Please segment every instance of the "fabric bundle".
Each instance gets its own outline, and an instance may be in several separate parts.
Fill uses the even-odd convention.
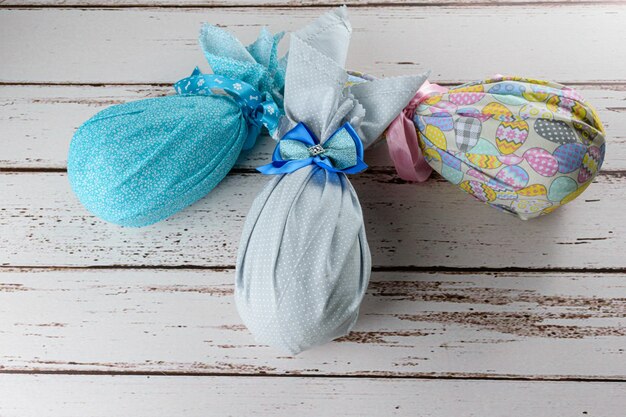
[[[326,14],[307,27],[291,35],[285,90],[285,114],[275,137],[278,141],[272,163],[260,168],[261,173],[274,175],[253,203],[245,223],[237,260],[235,297],[239,312],[245,324],[258,341],[293,354],[347,334],[356,321],[360,304],[369,280],[371,262],[359,200],[346,175],[364,171],[363,148],[372,144],[407,103],[425,79],[427,75],[366,81],[349,76],[344,69],[351,31],[345,8],[340,8]]]
[[[245,47],[233,36],[214,26],[205,25],[201,31],[200,43],[214,74],[203,74],[197,69],[188,77],[175,84],[177,95],[142,100],[110,107],[100,112],[82,125],[75,134],[71,143],[68,159],[68,176],[73,190],[83,205],[95,215],[110,222],[125,226],[145,226],[169,217],[209,193],[231,170],[242,150],[251,149],[264,124],[271,133],[276,127],[282,105],[285,61],[277,58],[277,45],[283,34],[273,36],[264,30],[253,44]]]
[[[525,220],[549,213],[579,196],[591,183],[601,168],[605,153],[604,129],[594,109],[577,91],[557,83],[518,77],[496,76],[490,79],[469,83],[450,89],[426,82],[404,111],[391,125],[386,135],[391,156],[401,177],[410,181],[425,181],[433,169],[451,182],[481,201]]]

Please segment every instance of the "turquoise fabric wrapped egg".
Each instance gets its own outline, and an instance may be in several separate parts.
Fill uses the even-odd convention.
[[[188,78],[176,83],[177,95],[142,100],[113,106],[98,113],[78,129],[71,142],[68,159],[68,177],[73,190],[83,205],[91,212],[104,220],[124,226],[145,226],[162,220],[181,210],[206,195],[224,178],[234,165],[242,150],[252,147],[259,133],[265,116],[279,116],[284,80],[284,63],[277,58],[277,46],[282,34],[273,36],[264,30],[256,42],[246,48],[233,37],[219,28],[207,25],[202,30],[200,41],[215,75],[204,75],[197,70]],[[262,115],[265,103],[272,114]]]
[[[104,220],[124,226],[145,226],[163,219],[191,204],[208,193],[223,179],[233,166],[242,148],[248,129],[237,104],[227,97],[213,96],[172,96],[138,101],[112,107],[96,115],[82,126],[75,135],[70,148],[68,170],[72,187],[82,203],[88,210]],[[207,124],[214,125],[212,129],[206,129]]]

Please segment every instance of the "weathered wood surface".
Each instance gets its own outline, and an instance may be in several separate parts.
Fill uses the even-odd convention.
[[[3,147],[0,157],[0,168],[65,168],[68,147],[75,128],[99,111],[111,105],[146,98],[172,94],[171,87],[150,85],[132,86],[107,85],[103,86],[25,86],[5,85],[0,87],[0,141]],[[597,109],[606,128],[609,151],[603,170],[626,170],[626,85],[584,85],[576,87]],[[256,148],[241,159],[238,168],[253,168],[266,163],[271,159],[274,142],[263,137]],[[392,168],[385,144],[367,151],[366,156],[368,164],[375,169]]]
[[[549,417],[560,416],[621,417],[626,406],[623,384],[611,383],[588,383],[584,385],[585,395],[581,395],[581,383],[573,382],[388,380],[364,378],[340,378],[317,379],[295,377],[280,378],[125,376],[4,375],[0,377],[0,414],[4,417],[82,417],[129,416],[138,417],[171,416],[204,416],[315,417],[335,415],[345,417],[418,416],[427,417],[475,416],[488,417],[515,416]]]
[[[239,319],[232,298],[234,274],[233,270],[92,270],[13,270],[0,268],[0,363],[4,371],[86,371],[111,372],[272,374],[477,377],[526,378],[626,379],[626,274],[564,273],[434,273],[374,272],[355,330],[347,337],[293,357],[256,343]]]
[[[480,0],[349,0],[355,31],[349,66],[378,76],[414,73],[431,67],[435,82],[458,83],[499,73],[535,76],[573,84],[597,107],[609,133],[605,171],[581,198],[547,218],[524,223],[482,205],[440,179],[421,185],[404,184],[393,175],[385,144],[369,151],[366,158],[373,171],[352,178],[363,203],[375,268],[355,331],[345,338],[293,358],[256,343],[240,321],[233,304],[233,266],[241,228],[252,199],[267,179],[244,171],[268,160],[273,144],[265,139],[211,195],[163,223],[144,229],[125,229],[101,222],[85,212],[70,191],[64,172],[66,161],[67,145],[77,125],[110,104],[166,94],[170,85],[198,64],[208,69],[196,40],[201,21],[223,25],[245,41],[252,41],[263,24],[274,30],[295,30],[312,20],[324,9],[311,0],[187,0],[182,3],[171,0],[0,0],[0,168],[10,172],[0,173],[0,416],[79,416],[236,415],[481,416],[623,416],[626,403],[626,245],[623,203],[626,199],[626,74],[624,57],[626,5],[579,0],[555,3],[539,0],[484,1]]]
[[[378,75],[409,74],[432,68],[432,80],[447,81],[479,79],[497,72],[545,78],[563,82],[626,81],[626,60],[616,58],[622,55],[621,45],[626,44],[626,5],[590,5],[549,8],[532,8],[525,5],[517,7],[361,7],[351,10],[354,32],[348,63],[350,67]],[[171,83],[187,75],[196,64],[206,64],[196,40],[201,22],[207,21],[229,28],[243,41],[253,41],[261,26],[267,25],[273,30],[292,30],[302,27],[320,14],[320,7],[308,8],[258,8],[252,12],[246,8],[185,9],[3,9],[0,15],[0,37],[12,41],[0,43],[0,82],[79,83]],[[564,59],[553,59],[556,50]],[[584,36],[576,36],[579,30],[584,30]]]
[[[531,268],[585,268],[598,269],[626,267],[624,236],[626,225],[623,219],[623,202],[626,198],[626,177],[603,175],[578,199],[551,215],[527,223],[486,206],[443,180],[434,180],[421,185],[400,182],[393,175],[372,173],[354,176],[352,182],[361,198],[374,267]],[[268,180],[260,174],[232,174],[205,198],[161,223],[143,228],[124,228],[103,222],[87,213],[71,192],[65,173],[2,173],[0,177],[0,244],[4,252],[0,265],[19,266],[108,266],[113,265],[158,266],[167,265],[234,266],[242,226],[253,199]]]

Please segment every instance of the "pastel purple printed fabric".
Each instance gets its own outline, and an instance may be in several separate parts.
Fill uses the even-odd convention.
[[[602,166],[605,153],[605,136],[604,129],[593,107],[575,90],[557,83],[518,77],[497,76],[490,79],[469,83],[446,90],[439,90],[425,96],[415,109],[414,118],[421,152],[429,165],[446,179],[479,200],[525,220],[550,213],[575,199],[590,185]]]

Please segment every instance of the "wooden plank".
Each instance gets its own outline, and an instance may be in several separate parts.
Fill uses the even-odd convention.
[[[3,145],[3,151],[0,155],[0,168],[48,168],[65,169],[67,150],[74,130],[95,113],[111,105],[150,97],[161,96],[171,93],[171,87],[150,85],[134,86],[109,85],[105,86],[27,86],[5,85],[0,87],[0,141]],[[577,87],[589,101],[595,105],[607,129],[609,153],[604,166],[605,170],[626,170],[626,102],[626,85],[583,85]],[[238,168],[253,168],[268,162],[275,143],[263,137],[256,148],[241,159]],[[368,164],[374,169],[387,169],[392,166],[386,147],[382,145],[368,151],[366,155]]]
[[[128,269],[46,270],[13,270],[0,268],[0,367],[3,371],[110,372],[144,372],[155,373],[337,375],[476,377],[626,380],[626,274],[568,273],[428,273],[374,272],[355,331],[343,339],[292,357],[256,343],[238,317],[232,297],[234,272],[230,270],[132,270]]]
[[[288,416],[315,417],[333,415],[349,417],[412,416],[434,417],[467,416],[498,417],[506,415],[542,417],[567,416],[587,416],[622,417],[626,404],[625,386],[621,383],[588,383],[566,382],[411,380],[333,378],[317,379],[296,377],[284,378],[259,377],[255,378],[237,377],[95,376],[41,375],[1,375],[0,388],[4,394],[0,399],[0,414],[6,417],[61,417],[106,417],[119,416],[150,417],[184,415],[189,416],[206,415],[209,409],[214,416]]]
[[[368,173],[351,179],[361,197],[374,267],[402,267],[509,268],[626,268],[622,203],[626,198],[626,179],[622,176],[602,176],[576,201],[543,218],[524,222],[486,206],[443,180],[433,180],[421,185],[403,183],[389,174]],[[3,173],[0,177],[0,246],[3,250],[0,265],[19,266],[59,266],[124,265],[159,266],[164,265],[233,266],[244,220],[253,199],[268,180],[260,174],[238,174],[229,176],[209,196],[165,221],[145,228],[123,228],[98,220],[85,211],[72,194],[64,173]]]
[[[348,67],[379,75],[393,75],[420,72],[429,68],[433,70],[432,78],[441,81],[453,81],[479,79],[497,72],[547,78],[564,82],[599,81],[626,81],[626,60],[606,58],[620,55],[619,45],[626,43],[626,32],[622,23],[626,18],[626,8],[622,5],[586,5],[550,8],[523,6],[516,7],[359,7],[351,11],[354,33]],[[253,10],[242,8],[187,9],[170,8],[153,9],[4,9],[0,15],[0,37],[13,41],[0,43],[0,82],[79,83],[171,83],[187,75],[193,67],[205,61],[196,40],[201,22],[208,21],[225,27],[245,41],[251,41],[264,24],[275,30],[292,30],[302,27],[321,13],[320,7],[308,8],[260,8]],[[561,42],[555,51],[555,34],[568,34],[577,28],[593,28],[572,42]],[[567,58],[567,65],[560,59],[552,59],[555,55]],[[487,43],[488,49],[472,50]]]
[[[168,0],[153,0],[149,1],[143,0],[0,0],[0,5],[7,6],[35,7],[40,6],[67,7],[79,7],[83,6],[98,7],[132,7],[159,6],[182,7],[266,7],[333,6],[348,5],[354,7],[370,6],[385,7],[401,5],[451,5],[458,6],[463,4],[472,5],[482,5],[486,4],[495,5],[505,5],[521,3],[551,6],[567,4],[588,3],[606,4],[619,2],[619,0],[561,0],[556,2],[548,0],[437,0],[422,0],[418,2],[414,0],[325,0],[321,1],[315,0],[238,0],[234,1],[224,0],[186,0],[182,1]]]

